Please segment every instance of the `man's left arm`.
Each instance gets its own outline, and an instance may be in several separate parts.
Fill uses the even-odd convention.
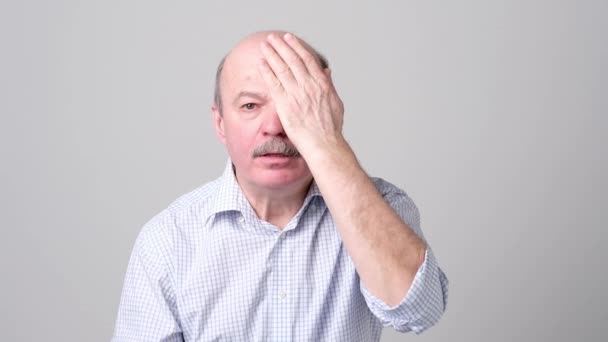
[[[261,46],[264,57],[259,66],[261,74],[268,85],[283,127],[290,139],[305,159],[331,213],[340,235],[361,279],[363,292],[372,311],[387,325],[392,325],[399,330],[420,332],[436,322],[445,308],[447,297],[447,278],[438,268],[431,251],[421,237],[400,216],[385,199],[358,163],[354,153],[342,136],[343,105],[337,94],[328,69],[322,70],[315,56],[294,36],[288,34],[283,37],[272,35]],[[411,324],[414,319],[426,324]]]
[[[447,303],[447,278],[438,265],[432,251],[424,240],[420,226],[418,210],[413,202],[404,192],[387,184],[379,184],[387,193],[381,193],[376,185],[360,167],[348,145],[345,144],[334,152],[320,153],[310,159],[309,165],[331,213],[344,244],[356,268],[362,283],[361,289],[370,309],[382,322],[385,326],[391,326],[399,331],[413,331],[419,334],[437,322],[443,313]]]

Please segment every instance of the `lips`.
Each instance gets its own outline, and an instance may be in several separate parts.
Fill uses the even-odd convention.
[[[267,154],[263,154],[262,157],[288,157],[288,156],[282,153],[265,153]]]
[[[258,156],[262,157],[289,157],[291,156],[287,154],[282,152],[276,151],[272,151],[264,153]]]

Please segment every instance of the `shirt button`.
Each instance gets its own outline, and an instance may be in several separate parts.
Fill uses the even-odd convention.
[[[286,298],[287,294],[284,290],[282,290],[279,292],[279,296],[281,300],[284,300]]]
[[[245,222],[245,219],[242,215],[240,218],[239,216],[239,220],[241,223]]]

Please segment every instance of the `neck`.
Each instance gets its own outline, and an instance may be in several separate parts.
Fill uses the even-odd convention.
[[[309,188],[312,182],[312,178],[308,178],[288,186],[279,188],[264,188],[243,182],[241,182],[235,172],[235,176],[244,194],[259,218],[274,225],[280,229],[283,229],[301,208],[303,204]]]

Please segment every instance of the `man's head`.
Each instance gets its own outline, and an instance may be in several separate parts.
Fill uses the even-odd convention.
[[[284,131],[268,89],[258,70],[258,63],[263,57],[259,45],[272,33],[279,37],[283,36],[285,32],[279,31],[257,32],[240,41],[221,61],[217,71],[214,103],[212,107],[215,129],[220,141],[225,145],[235,167],[237,178],[242,185],[260,189],[284,189],[288,187],[299,188],[310,181],[312,177],[306,164],[289,140]],[[324,69],[328,67],[327,60],[307,43],[307,48],[318,57],[319,63]],[[289,158],[273,158],[270,154],[280,154]]]

